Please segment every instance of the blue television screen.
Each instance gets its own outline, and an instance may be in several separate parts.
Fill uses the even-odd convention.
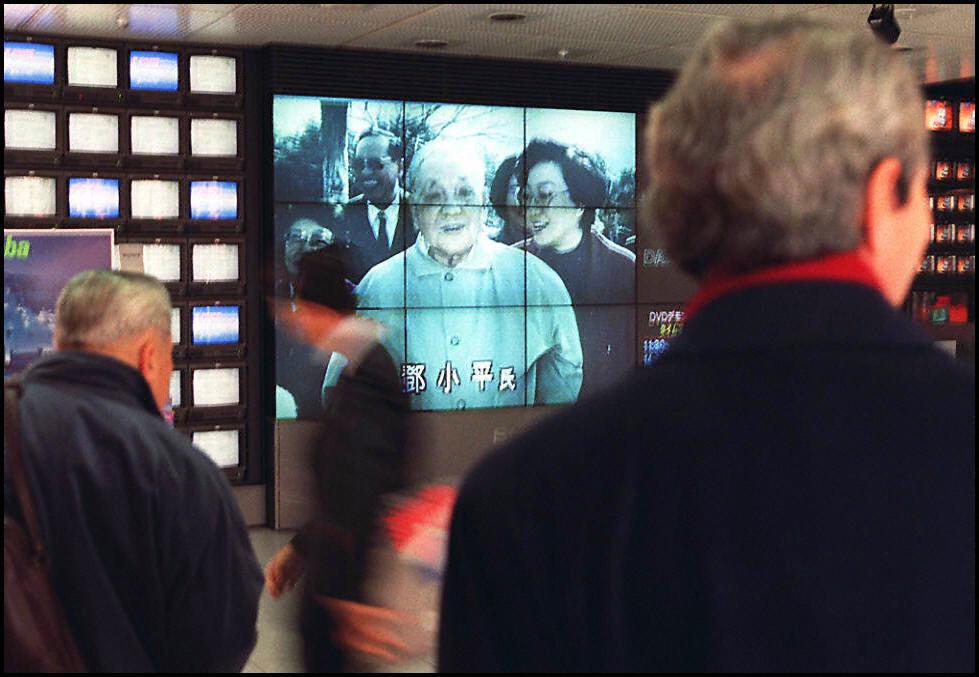
[[[49,85],[54,83],[55,63],[53,45],[4,41],[4,82]]]
[[[238,208],[237,183],[233,181],[191,181],[190,192],[191,218],[209,220],[236,219],[238,214]]]
[[[131,51],[130,56],[130,88],[136,90],[177,91],[178,87],[178,53],[147,51]]]
[[[240,327],[239,306],[194,306],[192,310],[192,344],[197,345],[220,345],[237,344],[239,340]]]
[[[91,178],[68,178],[69,198],[69,217],[74,218],[94,218],[98,219],[115,218],[119,217],[119,179]]]

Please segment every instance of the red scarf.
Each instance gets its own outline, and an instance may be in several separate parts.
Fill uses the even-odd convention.
[[[719,297],[745,288],[789,282],[808,281],[831,281],[863,284],[881,292],[881,286],[877,275],[857,252],[847,252],[810,260],[788,263],[760,269],[742,274],[728,274],[717,271],[708,273],[698,291],[685,307],[686,320],[705,306]]]

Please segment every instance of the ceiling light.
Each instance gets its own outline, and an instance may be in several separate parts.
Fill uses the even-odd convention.
[[[423,39],[414,41],[414,46],[424,49],[442,49],[447,47],[449,43],[447,41],[439,39]]]
[[[867,21],[871,29],[877,37],[888,44],[894,44],[898,39],[901,33],[901,30],[894,16],[894,5],[888,4],[879,5],[874,4],[868,17]]]
[[[526,14],[514,12],[498,12],[489,15],[489,19],[492,21],[501,22],[514,22],[521,21],[527,18]]]

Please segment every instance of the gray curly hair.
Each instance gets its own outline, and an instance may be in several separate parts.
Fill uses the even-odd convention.
[[[875,39],[869,31],[849,32],[828,24],[795,18],[757,23],[726,22],[711,30],[702,40],[667,97],[652,107],[646,134],[646,161],[652,187],[643,204],[647,225],[661,230],[670,255],[687,271],[699,276],[713,267],[739,273],[767,265],[853,250],[860,244],[864,185],[872,169],[886,156],[900,160],[905,181],[926,165],[930,154],[923,122],[923,98],[912,72],[899,55]]]

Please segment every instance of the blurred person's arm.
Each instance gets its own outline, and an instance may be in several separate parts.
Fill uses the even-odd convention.
[[[262,571],[255,557],[244,521],[226,479],[209,460],[201,458],[207,465],[192,463],[176,467],[159,479],[158,494],[164,521],[159,533],[160,569],[165,585],[166,656],[160,657],[159,664],[163,672],[238,672],[245,665],[257,639],[256,626],[259,599],[263,584]]]

